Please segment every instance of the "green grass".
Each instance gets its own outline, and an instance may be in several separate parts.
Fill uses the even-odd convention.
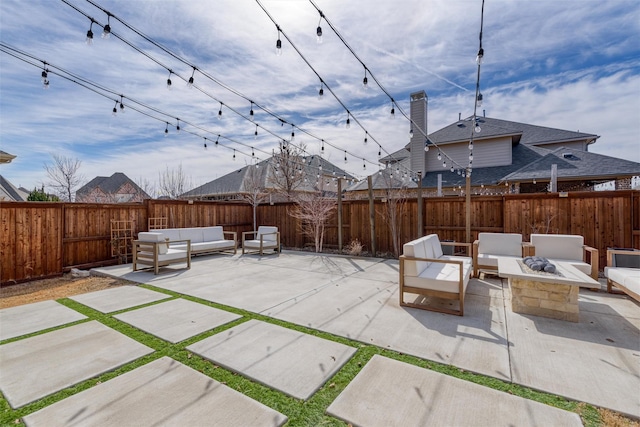
[[[104,314],[66,298],[57,301],[85,315],[88,319],[28,335],[32,336],[91,320],[95,320],[151,348],[154,352],[114,370],[72,386],[15,410],[10,407],[4,396],[0,397],[0,426],[22,425],[22,417],[82,391],[165,356],[170,357],[289,417],[288,426],[346,426],[343,422],[324,413],[328,407],[374,355],[380,355],[484,386],[579,414],[585,426],[596,427],[602,424],[601,416],[594,406],[569,400],[555,395],[538,391],[494,378],[466,371],[450,365],[446,365],[355,341],[342,337],[271,318],[244,310],[218,304],[148,285],[140,285],[145,288],[166,294],[174,298],[182,298],[241,315],[239,319],[175,344],[170,343],[115,319],[112,315],[131,310],[124,310],[109,314]],[[188,351],[185,347],[220,332],[252,319],[259,320],[357,348],[353,357],[317,392],[307,401],[298,400],[232,372]],[[12,342],[26,337],[5,340],[1,344]],[[145,305],[163,303],[168,299]]]

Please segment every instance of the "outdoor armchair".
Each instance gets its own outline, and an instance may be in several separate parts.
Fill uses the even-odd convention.
[[[244,254],[249,251],[257,251],[262,257],[265,249],[274,249],[274,253],[280,253],[280,234],[277,227],[273,226],[259,226],[257,231],[242,232],[242,253]],[[254,238],[248,238],[249,236]]]

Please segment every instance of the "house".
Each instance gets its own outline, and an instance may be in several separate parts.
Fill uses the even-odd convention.
[[[133,181],[123,173],[117,172],[109,177],[96,177],[76,191],[75,202],[92,203],[117,203],[140,202],[151,197],[144,191]]]
[[[29,192],[21,188],[17,188],[8,180],[1,175],[0,176],[0,201],[26,201],[29,194]],[[16,156],[5,152],[0,150],[0,164],[10,163]]]
[[[338,180],[343,180],[344,189],[355,180],[353,176],[320,156],[306,156],[296,155],[288,156],[284,153],[279,153],[266,160],[246,166],[184,193],[181,197],[186,199],[205,200],[240,200],[245,195],[257,190],[270,194],[270,202],[285,201],[300,193],[320,190],[327,193],[336,193]]]
[[[640,175],[640,163],[589,152],[589,147],[597,141],[598,135],[576,131],[570,131],[487,117],[465,118],[459,117],[457,121],[425,137],[427,126],[427,95],[424,91],[411,94],[411,119],[419,128],[412,132],[409,144],[402,149],[380,160],[385,166],[387,175],[394,173],[410,176],[402,185],[411,188],[417,187],[417,172],[421,172],[424,196],[459,195],[465,193],[466,171],[471,168],[471,194],[531,193],[553,191],[592,191],[595,185],[605,182],[616,181],[616,189],[630,189],[633,177]],[[347,189],[358,192],[366,189],[366,183],[360,183]],[[378,186],[384,186],[389,180],[378,180]],[[473,134],[473,147],[471,151],[469,143]],[[552,180],[557,187],[552,189]]]

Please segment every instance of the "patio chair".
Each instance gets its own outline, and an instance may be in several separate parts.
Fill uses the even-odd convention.
[[[264,254],[264,250],[269,249],[273,249],[275,253],[280,253],[280,234],[277,227],[273,226],[259,226],[257,231],[242,232],[242,253],[244,254],[249,251],[257,251],[261,256]],[[251,235],[253,239],[246,238]]]
[[[640,250],[628,249],[607,249],[607,267],[605,267],[605,275],[607,278],[607,293],[614,293],[612,289],[614,286],[640,303]]]
[[[568,262],[581,271],[595,280],[598,280],[599,264],[599,250],[584,244],[584,237],[580,235],[538,234],[531,234],[530,239],[531,246],[529,255],[533,255],[542,257],[557,261],[564,261]]]
[[[491,270],[497,273],[498,267],[498,260],[500,257],[523,258],[526,243],[522,243],[522,235],[515,233],[491,233],[485,232],[478,234],[478,238],[473,244],[473,277],[478,277],[479,270]]]
[[[165,238],[163,234],[158,232],[140,232],[137,240],[133,240],[133,271],[137,271],[140,264],[152,267],[156,276],[159,272],[159,267],[182,262],[186,263],[188,270],[191,266],[191,244],[190,240],[180,241],[171,241]],[[186,249],[169,248],[169,244],[176,242],[186,242]]]

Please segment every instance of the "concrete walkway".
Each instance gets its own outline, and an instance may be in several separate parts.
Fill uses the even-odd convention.
[[[626,297],[585,291],[580,296],[580,323],[575,323],[515,314],[510,310],[508,285],[495,278],[472,280],[465,300],[465,317],[399,307],[397,289],[398,261],[285,252],[279,256],[250,255],[195,257],[190,270],[163,268],[157,277],[146,271],[132,272],[130,265],[108,267],[96,271],[257,313],[509,381],[612,409],[640,419],[640,394],[630,391],[640,389],[640,308]],[[129,310],[112,316],[173,344],[229,322],[237,322],[228,329],[192,343],[187,349],[231,371],[297,399],[308,399],[352,358],[356,348],[256,320],[243,321],[237,314],[138,287],[121,287],[73,297],[77,301],[104,313]],[[354,425],[478,425],[581,425],[578,415],[384,357],[374,356],[328,408],[327,413]],[[217,424],[281,426],[288,417],[166,356],[25,416],[26,425],[102,425],[118,419],[117,425]],[[75,311],[53,302],[0,310],[0,333],[15,340],[0,346],[0,390],[14,409],[154,352],[153,350],[96,321],[89,321],[25,339],[19,336],[83,320]],[[22,329],[19,325],[22,312],[37,317]]]
[[[130,264],[99,269],[100,273],[148,284],[272,317],[490,376],[611,409],[640,419],[640,394],[628,392],[640,389],[640,309],[638,304],[624,296],[580,290],[580,323],[575,323],[513,313],[510,308],[508,283],[495,277],[484,280],[472,279],[467,292],[464,317],[402,307],[398,303],[398,261],[321,255],[286,251],[279,256],[248,255],[196,257],[190,270],[167,267],[157,277],[151,272],[132,272]]]

